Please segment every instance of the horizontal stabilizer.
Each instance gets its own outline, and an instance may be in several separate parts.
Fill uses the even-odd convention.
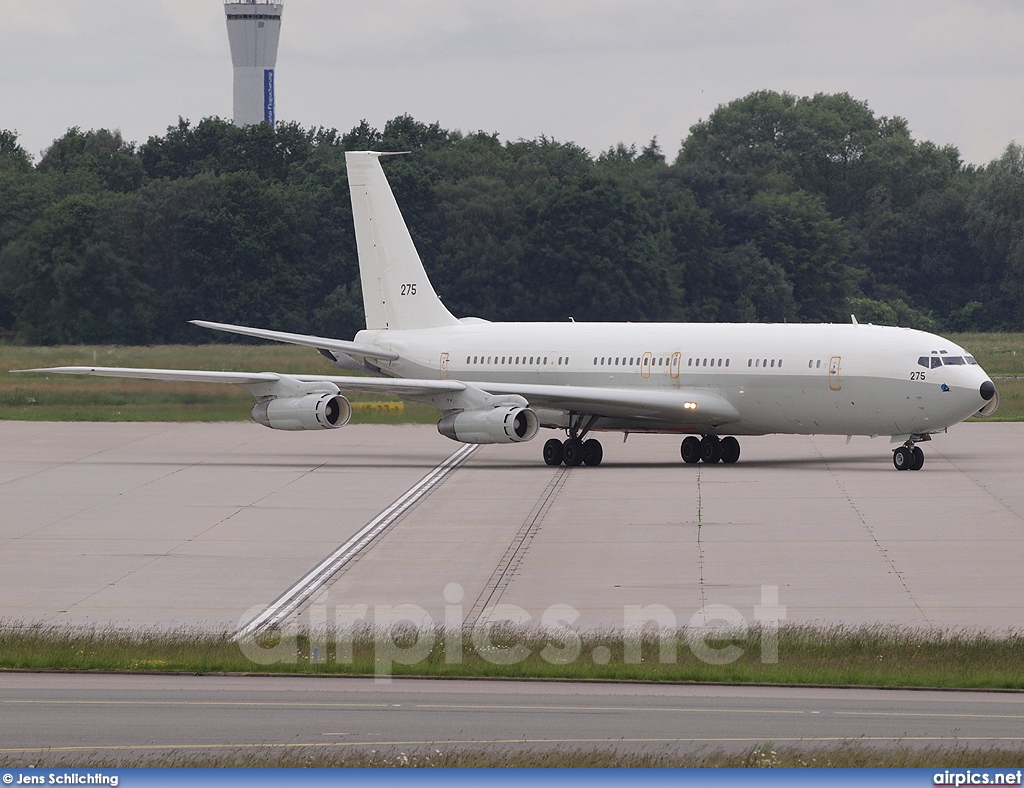
[[[290,333],[193,319],[191,323],[199,327],[274,341],[291,344],[337,351],[355,356],[385,360],[396,360],[400,357],[396,353],[373,346],[349,341],[316,336]]]
[[[240,385],[275,382],[281,379],[280,375],[272,373],[224,372],[211,371],[105,367],[67,366],[62,367],[10,370],[17,373],[49,373],[126,378],[147,379],[171,382],[216,382]]]

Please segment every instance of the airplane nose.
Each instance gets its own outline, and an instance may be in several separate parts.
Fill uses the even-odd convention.
[[[996,393],[996,389],[991,380],[985,380],[980,387],[980,396],[986,401],[991,400]]]

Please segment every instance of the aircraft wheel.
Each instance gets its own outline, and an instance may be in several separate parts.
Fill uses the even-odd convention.
[[[917,446],[913,446],[913,458],[909,468],[911,470],[919,470],[923,467],[924,461],[924,454],[922,449]]]
[[[590,439],[583,442],[584,458],[584,464],[588,466],[599,466],[603,458],[603,448],[600,442],[595,439]]]
[[[550,466],[557,466],[561,464],[563,460],[563,446],[562,441],[556,438],[552,438],[545,442],[543,449],[543,454],[544,462]]]
[[[895,468],[900,471],[908,470],[913,462],[913,447],[902,446],[893,451],[893,463]]]
[[[713,464],[719,462],[722,458],[722,450],[721,441],[717,435],[707,435],[700,441],[700,458],[704,463]]]
[[[738,441],[735,437],[729,436],[721,439],[721,459],[723,463],[730,464],[736,463],[740,456],[740,445]]]
[[[685,464],[696,464],[701,458],[701,443],[700,439],[694,436],[689,436],[683,440],[680,449],[681,458]]]
[[[562,445],[564,464],[569,467],[576,467],[581,465],[584,461],[585,452],[584,451],[583,442],[575,438],[571,438],[564,441]]]

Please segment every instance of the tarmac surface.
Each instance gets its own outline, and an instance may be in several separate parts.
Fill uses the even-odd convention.
[[[139,756],[155,760],[172,754],[215,756],[256,747],[253,757],[268,754],[264,748],[346,751],[410,752],[489,749],[614,749],[619,752],[747,751],[761,744],[820,747],[853,741],[859,744],[946,747],[1019,747],[1024,741],[1024,706],[1020,693],[918,691],[847,689],[405,679],[386,684],[359,678],[41,674],[0,674],[0,759],[10,763],[23,756],[52,765],[65,757],[110,762]]]
[[[457,625],[494,619],[595,629],[655,622],[665,625],[749,622],[761,618],[828,624],[890,623],[924,627],[1018,629],[1024,625],[1024,423],[971,423],[923,444],[927,462],[920,472],[895,472],[887,439],[781,436],[744,439],[738,465],[684,466],[671,436],[602,436],[606,460],[599,468],[549,468],[540,459],[543,438],[524,444],[480,447],[335,572],[298,614],[316,622],[412,620]],[[197,627],[233,633],[460,448],[428,426],[356,426],[316,433],[275,432],[253,424],[52,423],[0,422],[0,619],[130,627]]]

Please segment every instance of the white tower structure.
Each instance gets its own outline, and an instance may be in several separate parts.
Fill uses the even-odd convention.
[[[234,72],[233,105],[233,120],[235,125],[242,126],[266,121],[273,125],[275,118],[274,70],[278,48],[283,4],[253,0],[225,3],[226,20]]]

